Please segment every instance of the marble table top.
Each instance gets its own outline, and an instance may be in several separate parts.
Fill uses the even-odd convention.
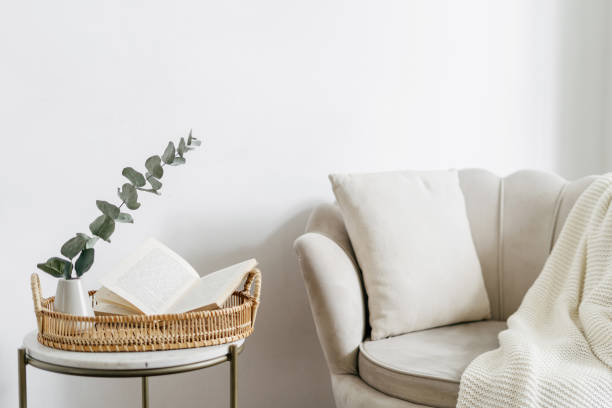
[[[164,368],[200,362],[227,355],[231,345],[242,346],[244,339],[231,343],[215,346],[165,351],[141,352],[77,352],[60,350],[47,347],[39,343],[37,339],[37,331],[35,330],[26,335],[23,341],[23,345],[28,355],[35,359],[48,363],[69,367],[95,369],[120,370]]]

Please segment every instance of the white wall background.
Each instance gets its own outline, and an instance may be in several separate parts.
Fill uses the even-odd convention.
[[[169,139],[177,140],[192,126],[196,135],[205,138],[205,149],[189,154],[187,166],[167,170],[162,197],[145,197],[132,225],[119,225],[111,245],[98,244],[95,267],[85,276],[85,287],[95,288],[100,277],[147,236],[155,235],[189,260],[202,274],[249,257],[258,257],[264,274],[263,303],[255,332],[240,360],[240,396],[243,407],[333,407],[327,372],[314,329],[292,245],[314,204],[333,199],[325,176],[330,172],[414,168],[419,169],[480,166],[503,174],[524,167],[552,170],[571,178],[605,170],[612,158],[606,114],[611,111],[606,90],[609,51],[607,1],[433,1],[429,0],[357,1],[322,0],[146,1],[24,0],[0,3],[0,177],[2,196],[0,211],[2,269],[0,291],[0,407],[17,406],[16,350],[23,334],[35,327],[28,281],[35,264],[57,254],[62,243],[76,232],[85,230],[96,214],[95,199],[114,200],[124,165],[141,166],[149,155],[161,152]],[[58,376],[29,368],[30,407],[133,407],[139,404],[139,380],[105,380]],[[206,371],[151,379],[152,407],[223,407],[228,401],[227,365]],[[45,295],[54,293],[54,279],[42,277]]]

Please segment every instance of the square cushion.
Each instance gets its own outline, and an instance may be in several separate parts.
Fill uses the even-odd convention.
[[[490,306],[466,213],[465,202],[455,170],[443,171],[415,172],[411,171],[329,176],[359,264],[362,270],[368,301],[372,340],[409,332],[461,322],[478,320],[490,317]]]
[[[461,375],[471,361],[479,355],[498,347],[498,333],[506,329],[506,323],[502,321],[481,321],[483,322],[466,323],[416,332],[377,341],[366,341],[361,344],[358,360],[360,377],[371,387],[391,396],[416,403],[436,407],[455,407],[457,400]]]

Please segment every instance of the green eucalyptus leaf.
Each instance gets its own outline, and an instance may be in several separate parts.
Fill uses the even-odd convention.
[[[122,174],[124,176],[135,186],[137,187],[141,187],[145,185],[146,184],[145,177],[139,172],[131,167],[127,167],[123,169]]]
[[[99,237],[95,236],[90,238],[89,238],[87,242],[85,247],[86,249],[93,248],[99,239]]]
[[[108,216],[113,219],[116,219],[119,214],[120,210],[119,207],[115,206],[115,205],[108,202],[107,201],[97,200],[96,203],[97,208],[104,214]]]
[[[131,210],[135,210],[139,208],[141,204],[137,202],[130,202],[126,203],[127,208]]]
[[[146,169],[148,170],[150,174],[157,178],[162,178],[163,174],[163,169],[161,166],[161,160],[160,156],[157,155],[149,157],[146,161],[145,164]]]
[[[113,219],[106,215],[101,215],[92,222],[89,227],[92,234],[99,237],[108,242],[110,242],[109,238],[114,231],[115,227],[115,223]]]
[[[81,254],[75,263],[74,267],[78,278],[79,277],[90,269],[94,261],[94,254],[95,252],[93,248],[87,248],[82,251]]]
[[[117,222],[126,223],[132,223],[134,222],[133,218],[130,214],[126,213],[120,213],[117,219],[116,220]]]
[[[72,270],[72,264],[70,261],[57,257],[53,257],[48,259],[45,263],[40,263],[36,266],[41,270],[53,276],[58,278],[62,276],[69,280]]]
[[[181,139],[180,139],[177,151],[179,156],[182,158],[186,150],[186,147],[185,140],[182,136]]]
[[[87,234],[83,233],[77,233],[76,235],[81,237],[87,240],[88,240],[92,237],[89,237]]]
[[[60,271],[51,267],[45,263],[37,263],[37,268],[57,278],[62,277],[63,273]]]
[[[160,181],[153,177],[149,177],[148,180],[153,190],[158,190],[162,188],[162,184]],[[177,159],[179,159],[178,157]]]
[[[186,159],[182,157],[176,157],[174,162],[170,164],[173,166],[177,166],[182,165],[186,163]]]
[[[189,147],[192,143],[192,141],[196,138],[193,138],[192,134],[192,130],[191,128],[188,135],[187,144]]]
[[[199,146],[201,145],[201,141],[196,138],[192,136],[192,130],[190,130],[187,142],[188,147],[189,146]],[[190,148],[193,149],[193,147]],[[189,148],[188,150],[190,150]]]
[[[60,251],[62,255],[63,255],[70,259],[74,258],[85,246],[88,240],[79,235],[78,235],[65,242],[62,246]]]
[[[90,237],[86,234],[82,233],[77,233],[77,236],[79,236],[86,240],[85,248],[87,249],[89,248],[93,248],[99,239],[100,238],[96,236]]]
[[[138,188],[138,190],[145,192],[152,193],[156,195],[161,195],[161,194],[158,190],[152,189]]]
[[[63,277],[66,279],[70,279],[72,274],[73,266],[72,262],[68,261],[64,261],[63,273]]]
[[[129,209],[134,210],[140,208],[140,203],[137,202],[138,196],[136,188],[132,185],[128,183],[124,183],[121,189],[118,189],[118,195],[120,199],[124,202]]]
[[[176,153],[174,144],[173,142],[169,142],[162,156],[163,163],[170,164],[173,162]]]

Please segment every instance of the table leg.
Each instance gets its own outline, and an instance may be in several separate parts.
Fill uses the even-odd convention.
[[[27,408],[27,391],[26,368],[26,354],[24,348],[18,348],[18,367],[19,399],[19,408]]]
[[[147,408],[149,407],[148,382],[148,377],[144,376],[141,379],[142,402],[142,408]]]
[[[237,399],[238,395],[237,388],[237,357],[238,359],[237,346],[232,344],[230,347],[230,408],[237,408]]]

